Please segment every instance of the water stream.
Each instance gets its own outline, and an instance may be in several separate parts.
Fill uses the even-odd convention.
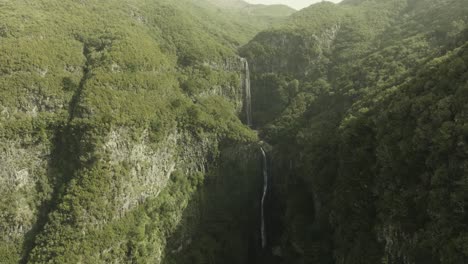
[[[267,243],[266,229],[265,224],[265,201],[268,190],[268,171],[267,156],[265,151],[263,147],[260,147],[263,159],[262,165],[263,183],[263,192],[261,200],[261,225],[260,229],[262,250],[266,247]],[[250,73],[248,61],[244,58],[240,58],[243,66],[243,78],[242,83],[244,91],[244,107],[246,119],[246,124],[251,127],[252,125],[252,117],[251,92]]]
[[[268,190],[268,171],[267,156],[262,146],[261,148],[262,155],[263,157],[263,161],[262,165],[263,169],[263,193],[261,201],[261,232],[262,248],[266,248],[267,240],[265,228],[265,210],[264,206],[265,204],[265,200]]]
[[[243,65],[244,71],[243,86],[245,94],[245,101],[244,103],[245,107],[246,123],[248,126],[252,126],[252,116],[251,95],[251,91],[250,74],[249,65],[247,60],[243,58],[241,60]]]

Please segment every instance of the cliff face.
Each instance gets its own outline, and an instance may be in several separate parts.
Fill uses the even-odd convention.
[[[96,263],[123,262],[129,260],[129,253],[135,260],[161,263],[166,253],[173,249],[168,244],[168,240],[174,239],[172,233],[181,228],[188,231],[180,231],[181,235],[190,239],[198,229],[195,221],[202,221],[198,218],[193,218],[186,223],[185,215],[191,210],[203,211],[216,201],[228,203],[233,196],[229,194],[216,196],[214,200],[210,197],[198,205],[198,193],[209,193],[209,180],[220,182],[216,185],[226,189],[228,183],[222,181],[224,173],[214,174],[219,157],[218,138],[211,136],[195,137],[187,133],[177,132],[169,134],[155,146],[148,146],[149,141],[145,136],[145,130],[139,136],[120,128],[116,130],[111,129],[101,145],[94,151],[92,165],[78,165],[74,176],[66,186],[59,203],[49,215],[43,230],[37,236],[29,260],[33,263],[41,263],[49,261],[64,263],[79,261],[92,261]],[[253,183],[246,172],[246,181],[237,187],[241,190]],[[244,200],[235,201],[248,208],[251,205]],[[209,212],[208,217],[215,218],[219,215]]]
[[[1,216],[2,226],[1,233],[2,241],[1,245],[2,251],[2,256],[6,257],[10,255],[10,252],[14,252],[16,247],[20,247],[24,238],[37,221],[37,217],[40,213],[43,204],[50,198],[52,191],[52,185],[51,180],[48,176],[46,157],[50,154],[50,148],[47,144],[27,143],[18,139],[3,141],[1,146],[2,156],[0,163],[3,168],[0,177],[2,183],[1,192],[2,212]],[[16,260],[14,256],[10,258],[11,263]]]
[[[192,230],[176,231],[186,221],[185,210],[208,211],[215,199],[227,204],[233,194],[225,184],[230,184],[218,167],[221,156],[231,157],[225,151],[227,145],[234,149],[250,151],[247,145],[256,140],[256,135],[240,122],[245,94],[242,86],[245,76],[243,64],[233,48],[236,37],[219,36],[217,29],[208,32],[202,29],[208,22],[197,19],[204,15],[209,21],[220,19],[208,10],[200,9],[201,14],[193,14],[172,1],[134,1],[130,3],[118,1],[52,1],[31,4],[20,1],[2,4],[0,74],[0,208],[0,259],[5,263],[120,263],[124,262],[161,263],[172,250],[173,232],[191,237],[203,221],[199,220],[192,222]],[[249,190],[255,185],[249,175],[253,171],[245,168],[239,188]],[[204,186],[211,180],[229,192],[224,196],[214,187]],[[232,208],[249,207],[245,198],[225,213],[232,216]],[[202,204],[195,202],[204,192],[207,197]],[[251,155],[245,155],[244,163],[252,165]],[[166,10],[162,14],[151,10]],[[212,198],[209,190],[217,193]],[[249,233],[240,227],[240,232]]]
[[[197,190],[192,199],[188,204],[180,224],[170,238],[166,249],[163,263],[204,263],[212,261],[219,263],[249,263],[255,260],[260,249],[260,205],[262,181],[261,176],[261,166],[259,148],[257,144],[223,148],[215,165],[207,174],[203,187]]]

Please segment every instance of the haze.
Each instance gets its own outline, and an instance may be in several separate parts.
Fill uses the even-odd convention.
[[[244,0],[247,2],[255,4],[284,4],[294,8],[298,10],[311,5],[312,4],[323,1],[321,0]],[[330,0],[328,1],[336,3],[341,2],[341,0]]]

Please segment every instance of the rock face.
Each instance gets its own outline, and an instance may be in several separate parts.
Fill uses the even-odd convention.
[[[103,147],[103,152],[108,160],[105,161],[106,165],[112,168],[127,167],[128,175],[122,178],[119,171],[113,171],[112,179],[115,179],[112,192],[114,196],[115,213],[115,217],[121,216],[139,205],[144,203],[148,197],[156,198],[165,187],[175,169],[182,170],[185,174],[190,175],[197,172],[206,173],[205,168],[211,155],[215,152],[217,145],[217,140],[215,137],[211,138],[196,139],[188,133],[174,131],[169,133],[166,137],[164,141],[158,143],[155,148],[148,147],[148,131],[143,131],[140,137],[134,141],[130,140],[129,131],[121,128],[110,132]]]
[[[230,75],[230,78],[236,78],[236,82],[223,82],[214,85],[195,95],[203,97],[214,96],[221,96],[229,100],[233,104],[236,111],[240,116],[243,116],[246,124],[250,125],[248,121],[249,118],[247,114],[250,106],[249,103],[251,98],[250,91],[250,73],[248,63],[245,58],[235,57],[230,57],[218,62],[205,62],[204,66],[214,71],[218,71]]]
[[[73,260],[92,260],[96,263],[112,261],[124,261],[125,253],[119,253],[119,244],[114,241],[99,246],[97,250],[86,253],[81,250],[62,250],[56,246],[86,245],[93,236],[84,234],[104,235],[106,229],[126,221],[149,204],[159,203],[158,198],[163,194],[161,201],[175,199],[170,214],[159,213],[154,215],[158,227],[162,233],[151,234],[143,239],[151,240],[153,249],[146,259],[152,259],[156,263],[161,263],[168,249],[165,241],[171,237],[171,230],[177,230],[184,218],[186,206],[195,206],[202,212],[214,202],[210,197],[200,204],[194,205],[195,193],[207,193],[201,176],[214,174],[206,179],[218,183],[211,187],[220,186],[227,189],[228,180],[221,180],[224,176],[222,170],[215,170],[218,159],[220,137],[207,133],[202,136],[196,136],[187,131],[174,128],[167,131],[158,142],[151,141],[148,129],[135,129],[127,127],[114,126],[94,136],[79,136],[74,139],[64,138],[62,142],[77,142],[82,145],[76,149],[70,145],[60,145],[61,148],[68,148],[72,151],[63,151],[64,156],[57,155],[53,150],[59,147],[46,140],[40,141],[15,138],[1,142],[0,166],[5,169],[0,172],[2,204],[7,206],[0,216],[3,225],[0,231],[2,254],[8,255],[15,251],[19,254],[29,254],[29,258],[32,263],[41,263],[50,260],[66,263],[65,259],[53,255],[64,254]],[[170,198],[172,194],[168,194],[167,188],[176,190],[186,188],[194,190],[182,191],[181,196]],[[189,182],[187,186],[173,182],[175,176]],[[20,247],[24,243],[37,246],[29,253],[29,249]],[[218,194],[217,200],[229,200],[233,197]],[[243,175],[245,184],[250,184],[251,179],[247,173]],[[251,206],[244,200],[240,200],[241,206]],[[122,243],[128,243],[128,238],[122,236]],[[169,226],[162,225],[166,220],[171,222]],[[195,236],[191,231],[183,236]],[[73,134],[61,135],[73,138]],[[15,263],[18,259],[13,258],[10,262]],[[54,237],[57,233],[62,233],[59,237]],[[63,234],[63,228],[69,231]],[[202,219],[197,219],[200,226]],[[198,228],[194,221],[193,228]],[[70,153],[78,149],[78,153]],[[237,186],[241,189],[245,186]]]
[[[262,191],[262,171],[261,156],[258,150],[259,146],[255,144],[240,146],[232,146],[221,149],[217,164],[206,177],[204,187],[196,191],[193,199],[189,202],[179,225],[169,240],[164,259],[162,263],[206,263],[210,261],[217,263],[250,263],[255,262],[256,256],[261,250],[260,215],[260,203]]]
[[[302,76],[306,76],[316,74],[323,69],[328,60],[327,56],[331,51],[331,46],[337,35],[341,25],[337,22],[328,27],[306,38],[299,33],[291,33],[279,31],[264,32],[255,37],[251,44],[253,49],[255,49],[255,42],[267,43],[268,46],[262,47],[266,56],[259,56],[254,58],[250,56],[249,51],[243,51],[243,55],[247,55],[252,62],[251,67],[254,72],[272,73],[277,72],[287,73]],[[267,56],[271,53],[275,53],[278,56]]]
[[[0,159],[0,192],[2,194],[0,198],[0,222],[4,223],[0,229],[0,236],[2,243],[11,245],[11,250],[16,245],[21,245],[25,236],[31,229],[36,222],[42,204],[50,198],[52,182],[48,175],[48,159],[50,155],[50,150],[47,144],[25,143],[18,139],[2,141],[0,145],[1,154]]]
[[[171,131],[157,146],[148,146],[147,134],[144,130],[138,136],[123,127],[110,131],[108,135],[104,137],[105,141],[96,151],[100,157],[90,169],[80,169],[69,184],[67,195],[56,211],[51,213],[50,220],[45,227],[46,231],[38,236],[37,242],[42,247],[35,248],[31,254],[33,262],[42,262],[48,259],[55,259],[60,262],[64,260],[50,256],[58,249],[50,244],[54,239],[51,234],[65,228],[70,228],[69,233],[55,242],[77,246],[89,243],[89,237],[79,235],[90,233],[104,234],[102,230],[126,220],[142,207],[148,204],[148,200],[157,201],[168,185],[177,169],[178,176],[188,180],[204,174],[209,161],[215,153],[217,148],[217,142],[215,138],[209,138],[197,139],[189,135]],[[119,244],[114,241],[100,246],[102,250],[99,254],[94,256],[78,251],[64,251],[69,257],[79,259],[92,259],[99,262],[115,261],[122,260],[124,256],[118,253]],[[158,218],[172,217],[171,226],[178,226],[186,203],[192,198],[189,192],[178,198],[180,203],[172,205],[173,212],[168,216],[159,213]],[[152,244],[154,251],[150,254],[155,263],[160,263],[161,259],[154,253],[165,251],[165,235],[160,233],[157,237],[158,241]],[[88,170],[100,170],[91,183]],[[185,188],[182,184],[171,183],[174,189]],[[160,226],[164,230],[168,235],[172,227]],[[93,204],[87,204],[89,196],[93,197]],[[67,240],[75,236],[75,241]],[[81,195],[82,192],[89,193],[85,196]],[[92,250],[93,255],[100,252]],[[147,239],[155,239],[150,235]],[[100,168],[109,168],[104,171]],[[47,252],[42,248],[48,248]],[[73,209],[69,207],[78,207]]]

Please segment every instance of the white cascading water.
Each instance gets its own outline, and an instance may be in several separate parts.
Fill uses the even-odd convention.
[[[268,171],[267,169],[268,167],[266,154],[263,148],[261,146],[261,150],[263,158],[263,176],[264,180],[263,189],[263,193],[261,201],[261,230],[262,248],[266,248],[267,237],[266,239],[265,224],[265,220],[264,215],[265,217],[264,208],[264,204],[268,189]]]
[[[267,157],[264,149],[261,146],[261,150],[263,159],[263,165],[262,163],[263,171],[263,193],[261,201],[261,240],[262,248],[264,249],[267,243],[267,239],[265,229],[265,210],[264,208],[265,200],[268,190],[268,170]],[[252,126],[251,101],[251,94],[250,73],[248,61],[244,58],[240,58],[243,65],[244,71],[244,77],[242,82],[245,94],[245,108],[246,122],[248,126]]]
[[[245,94],[245,106],[246,122],[248,126],[252,126],[251,102],[251,93],[250,74],[249,65],[247,60],[243,58],[241,59],[244,69],[244,76],[243,83]]]

